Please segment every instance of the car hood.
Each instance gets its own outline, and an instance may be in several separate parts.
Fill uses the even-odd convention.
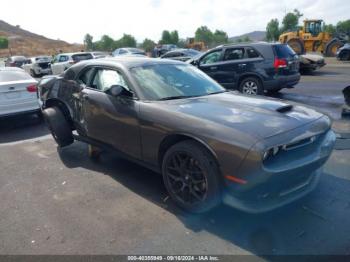
[[[171,111],[194,118],[200,119],[243,132],[259,139],[273,136],[301,126],[317,120],[324,115],[311,109],[292,103],[275,99],[269,99],[257,96],[255,97],[251,96],[241,95],[235,92],[226,92],[228,93],[217,94],[194,98],[164,101],[164,107]]]

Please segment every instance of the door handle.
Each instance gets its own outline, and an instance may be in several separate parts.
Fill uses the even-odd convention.
[[[248,64],[239,64],[239,67],[244,67]]]
[[[211,66],[210,69],[212,70],[216,70],[217,68],[217,66]]]

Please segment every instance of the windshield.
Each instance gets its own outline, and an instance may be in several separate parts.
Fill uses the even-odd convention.
[[[163,100],[167,99],[189,97],[198,96],[202,96],[214,93],[223,92],[226,90],[213,80],[196,68],[190,65],[174,64],[158,64],[156,65],[150,65],[132,68],[131,72],[141,89],[141,91],[147,100]]]

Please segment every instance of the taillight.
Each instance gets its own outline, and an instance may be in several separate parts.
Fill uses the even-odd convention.
[[[15,62],[11,62],[10,65],[11,67],[15,67],[16,65],[16,63]]]
[[[76,63],[75,61],[69,61],[69,64],[73,64],[72,65]]]
[[[37,86],[35,85],[29,85],[31,86],[27,86],[27,88],[26,88],[28,92],[34,93],[32,92],[37,92]]]
[[[275,58],[274,63],[274,68],[277,69],[281,68],[285,68],[287,67],[287,63],[286,59],[283,59]]]

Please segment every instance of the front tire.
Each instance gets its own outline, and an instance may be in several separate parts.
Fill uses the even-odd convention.
[[[33,69],[30,69],[30,75],[35,78],[36,77],[38,76]]]
[[[327,42],[325,55],[328,57],[334,57],[336,55],[337,49],[341,47],[342,45],[343,47],[343,43],[338,39],[332,39],[328,44]]]
[[[164,183],[170,196],[176,204],[187,211],[195,213],[203,213],[217,206],[221,201],[220,173],[214,158],[203,146],[194,141],[187,140],[187,141],[180,142],[170,147],[163,158],[162,171]]]
[[[69,145],[73,143],[75,141],[74,140],[71,127],[66,118],[62,112],[58,107],[51,107],[44,110],[43,111],[43,115],[45,120],[52,135],[59,147],[64,147]]]
[[[248,78],[244,78],[240,83],[239,87],[239,91],[244,94],[253,95],[262,95],[264,94],[264,90],[263,86],[261,82],[258,78],[254,77],[246,77]]]

